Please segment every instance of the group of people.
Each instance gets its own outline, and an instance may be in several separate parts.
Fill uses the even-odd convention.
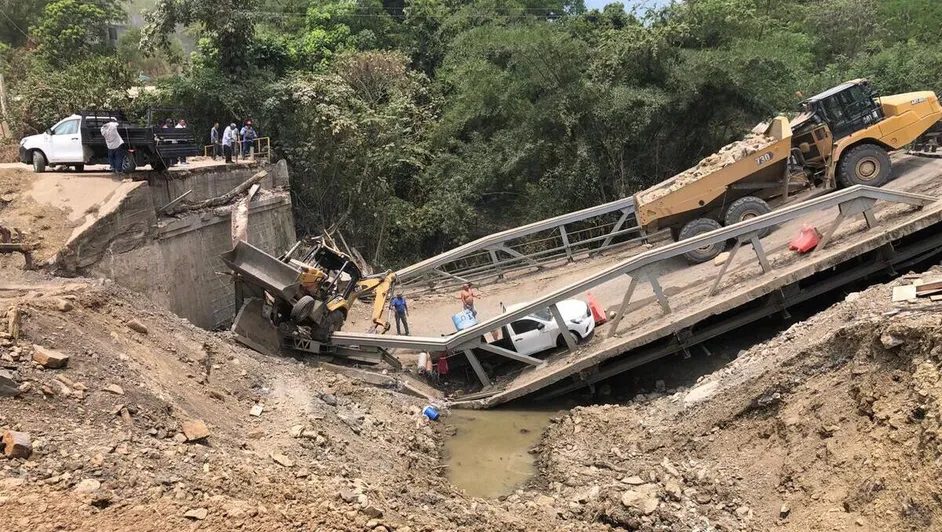
[[[255,140],[259,137],[251,120],[246,120],[240,130],[235,122],[230,123],[220,134],[218,122],[214,123],[210,133],[210,143],[212,147],[212,156],[214,160],[219,156],[221,151],[226,163],[233,163],[233,155],[247,157],[253,154]]]
[[[410,335],[408,321],[408,304],[401,292],[397,292],[394,298],[391,300],[389,308],[394,312],[397,334],[402,335],[404,330],[404,335]],[[463,285],[457,297],[461,302],[463,311],[470,312],[476,319],[477,313],[474,303],[476,299],[480,299],[481,294],[474,290],[472,283],[468,282]]]
[[[188,127],[185,119],[180,119],[175,123],[172,118],[168,118],[163,122],[162,129],[173,129],[175,128],[180,129]],[[167,162],[171,167],[178,164],[181,166],[189,166],[186,157],[180,157],[179,159],[174,159]]]

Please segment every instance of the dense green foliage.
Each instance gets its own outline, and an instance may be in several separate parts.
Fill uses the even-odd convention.
[[[136,34],[123,37],[116,51],[102,50],[100,23],[116,17],[114,0],[25,0],[0,27],[0,38],[9,45],[5,67],[19,101],[16,118],[21,129],[44,127],[71,105],[119,104],[135,73],[160,76],[159,91],[126,103],[139,109],[147,105],[186,108],[192,123],[208,134],[210,123],[253,119],[291,168],[299,233],[338,229],[370,260],[387,267],[431,254],[491,231],[621,197],[681,170],[771,115],[790,111],[801,98],[850,78],[869,77],[884,94],[927,89],[942,91],[942,2],[927,0],[689,0],[658,9],[632,10],[618,4],[590,11],[576,0],[157,0],[141,33],[141,46],[158,59],[146,60],[135,48]],[[185,25],[197,39],[195,51],[187,55],[172,46],[174,30]],[[31,29],[27,40],[9,22]],[[29,3],[43,14],[20,8]]]

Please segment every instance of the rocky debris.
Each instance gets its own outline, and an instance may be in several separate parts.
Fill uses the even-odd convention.
[[[780,509],[779,513],[779,517],[783,519],[787,517],[790,513],[791,511],[790,507],[786,504],[783,504]]]
[[[262,404],[258,403],[255,403],[250,410],[249,414],[254,417],[258,417],[262,415],[264,408]]]
[[[188,510],[184,513],[184,517],[189,519],[196,520],[205,520],[208,516],[208,509],[204,508],[196,508]]]
[[[66,367],[70,357],[63,353],[34,344],[32,357],[33,361],[42,366],[49,369],[57,369]]]
[[[148,327],[141,322],[137,319],[131,319],[126,323],[127,327],[139,333],[144,334],[148,334]]]
[[[734,142],[723,147],[717,152],[703,159],[695,166],[665,181],[638,194],[641,203],[646,204],[657,200],[725,167],[729,166],[753,154],[775,142],[774,138],[762,134],[750,133],[742,140]]]
[[[332,394],[323,394],[319,397],[323,402],[330,406],[337,406],[337,397]]]
[[[657,496],[658,487],[654,484],[642,484],[624,492],[621,498],[621,502],[624,506],[638,511],[645,515],[650,515],[656,510],[660,502]]]
[[[893,349],[898,347],[904,344],[906,342],[904,340],[893,334],[889,333],[885,333],[880,336],[880,342],[884,348],[889,349]]]
[[[20,386],[9,371],[4,370],[0,370],[0,397],[6,396],[7,397],[16,396],[23,392],[19,387]]]
[[[0,442],[3,446],[3,452],[6,457],[11,458],[27,459],[32,455],[33,447],[29,433],[11,430],[4,431],[4,433]]]
[[[56,300],[56,308],[61,312],[68,312],[74,309],[74,305],[71,300],[61,298]]]
[[[184,441],[189,442],[194,442],[206,439],[211,435],[208,428],[204,421],[197,419],[193,419],[181,422],[181,431],[184,437]]]
[[[295,462],[285,455],[281,453],[273,452],[270,456],[274,462],[284,467],[291,468],[295,466]]]
[[[112,394],[119,395],[124,395],[124,390],[121,386],[114,384],[109,384],[103,388],[103,390]]]
[[[93,493],[97,491],[101,488],[101,482],[95,479],[83,479],[75,486],[74,490],[76,493],[85,494]]]

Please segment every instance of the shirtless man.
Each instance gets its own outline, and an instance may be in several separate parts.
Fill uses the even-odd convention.
[[[464,284],[457,298],[461,300],[464,310],[471,312],[474,317],[477,317],[477,312],[474,306],[474,300],[481,297],[480,293],[474,292],[472,283],[469,282]]]

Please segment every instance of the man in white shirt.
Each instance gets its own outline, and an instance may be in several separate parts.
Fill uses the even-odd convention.
[[[108,151],[108,158],[112,173],[118,173],[122,171],[123,162],[125,155],[124,142],[120,135],[118,128],[118,123],[115,118],[111,118],[109,122],[105,123],[100,129],[105,141]]]
[[[185,120],[184,119],[180,119],[176,125],[175,128],[180,129],[186,128],[187,124]],[[180,157],[179,160],[179,164],[182,166],[187,166],[188,164],[186,158],[187,157]]]
[[[223,132],[222,141],[225,158],[226,163],[233,163],[232,157],[233,153],[233,145],[235,142],[236,131],[237,131],[235,123],[231,123]]]

